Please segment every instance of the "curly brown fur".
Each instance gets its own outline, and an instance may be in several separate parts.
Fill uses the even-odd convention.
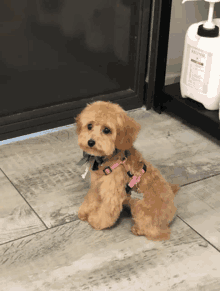
[[[78,215],[81,220],[86,220],[95,229],[104,229],[112,226],[118,218],[122,209],[122,204],[128,204],[131,208],[134,224],[131,231],[136,235],[144,235],[151,240],[166,240],[170,238],[170,231],[169,224],[172,220],[176,211],[174,204],[174,196],[179,189],[179,185],[173,185],[169,183],[163,178],[158,169],[154,168],[150,163],[143,159],[142,155],[133,146],[141,127],[135,120],[128,116],[124,110],[119,105],[108,102],[98,101],[87,106],[76,118],[77,125],[78,143],[81,149],[91,155],[96,156],[102,156],[106,158],[111,158],[113,153],[116,148],[122,152],[127,149],[130,154],[127,159],[126,166],[133,175],[139,176],[144,163],[147,167],[147,171],[142,177],[139,183],[136,184],[132,190],[143,194],[143,199],[134,199],[125,192],[125,185],[132,179],[128,176],[127,171],[123,165],[119,166],[108,175],[100,175],[95,171],[90,168],[91,176],[91,186],[87,194],[83,203],[79,209]]]

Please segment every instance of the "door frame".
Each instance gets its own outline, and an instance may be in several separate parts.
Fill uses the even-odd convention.
[[[148,110],[152,108],[160,114],[161,112],[161,98],[156,97],[161,95],[165,84],[165,79],[167,59],[169,36],[171,15],[172,5],[172,0],[165,0],[167,1],[159,0],[153,0],[152,5],[151,30],[150,34],[149,57],[149,61],[147,66],[148,76],[148,84],[146,84],[145,103]]]

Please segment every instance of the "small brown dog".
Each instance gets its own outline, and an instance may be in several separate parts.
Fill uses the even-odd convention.
[[[78,217],[82,220],[87,220],[94,229],[104,229],[112,226],[118,218],[122,209],[122,205],[126,204],[130,206],[134,224],[131,230],[136,235],[144,235],[151,240],[166,240],[170,238],[170,231],[169,224],[174,217],[176,210],[174,203],[174,196],[179,189],[179,185],[173,185],[167,182],[162,176],[158,170],[153,167],[150,163],[144,160],[142,155],[132,146],[140,130],[140,125],[133,119],[129,117],[126,113],[119,105],[108,102],[98,101],[87,106],[76,118],[77,125],[78,143],[80,147],[84,152],[84,160],[90,161],[91,185],[83,203],[79,208]],[[138,192],[143,194],[143,199],[135,199],[131,198],[131,190]]]

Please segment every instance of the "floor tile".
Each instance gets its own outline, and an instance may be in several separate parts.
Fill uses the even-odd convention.
[[[0,169],[0,198],[1,202],[0,207],[0,244],[37,232],[46,229],[46,228],[35,213],[20,195]]]
[[[205,179],[201,181],[182,187],[175,199],[175,204],[176,202],[178,216],[182,219],[207,240],[211,243],[220,251],[220,175]]]
[[[80,150],[78,147],[76,136],[64,130],[60,133],[52,133],[45,136],[37,137],[24,141],[9,145],[1,146],[2,151],[5,155],[1,161],[1,166],[18,190],[24,197],[48,227],[50,227],[78,219],[77,213],[79,206],[83,201],[83,197],[87,193],[88,183],[83,180],[80,175],[80,169],[76,167],[76,163],[80,160]]]
[[[133,235],[130,230],[132,221],[127,217],[115,227],[109,230],[99,231],[94,230],[85,222],[77,221],[42,232],[0,247],[0,283],[2,291],[15,290],[29,291],[72,290],[153,290],[205,290],[214,291],[220,283],[220,253],[206,242],[202,238],[179,219],[177,217],[172,226],[172,232],[170,241],[164,242],[150,242],[144,237],[138,237]]]

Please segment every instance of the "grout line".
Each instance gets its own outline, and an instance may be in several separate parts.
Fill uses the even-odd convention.
[[[216,176],[220,176],[220,173],[219,173],[217,174],[216,174],[206,177],[200,179],[195,181],[190,182],[186,184],[181,185],[181,187],[184,187],[198,182],[211,178]]]
[[[76,220],[72,220],[74,221],[67,222],[63,224],[57,225],[50,228],[45,229],[28,235],[17,238],[13,240],[8,241],[3,243],[0,243],[0,247],[9,243],[11,243],[27,237],[36,235],[37,234],[54,229],[62,226],[65,225],[69,224],[75,221],[80,220],[78,219]],[[219,252],[220,252],[220,250],[214,245],[210,242],[198,232],[183,219],[178,215],[175,216],[177,217],[185,224],[196,233],[210,245]]]
[[[49,229],[45,229],[37,232],[35,232],[24,236],[18,237],[20,238],[13,239],[3,243],[0,243],[0,247],[9,243],[11,243],[30,236],[33,235],[35,235],[44,231],[50,230]]]
[[[46,228],[47,230],[48,228],[44,222],[41,218],[37,213],[28,202],[18,190],[11,180],[9,178],[4,172],[2,169],[0,169],[5,176],[11,184],[16,190],[23,199],[32,210],[38,218]]]
[[[13,239],[3,243],[0,243],[0,247],[9,243],[11,243],[27,237],[33,236],[37,234],[51,230],[65,225],[72,223],[76,221],[80,221],[79,217],[78,219],[74,220],[68,222],[53,226],[52,227],[41,230],[27,235],[19,237],[20,238]],[[84,223],[83,221],[82,223]]]
[[[214,248],[219,252],[220,252],[220,250],[214,245],[204,237],[191,226],[183,219],[178,215],[176,216],[191,229],[195,232],[202,238],[210,245]]]

